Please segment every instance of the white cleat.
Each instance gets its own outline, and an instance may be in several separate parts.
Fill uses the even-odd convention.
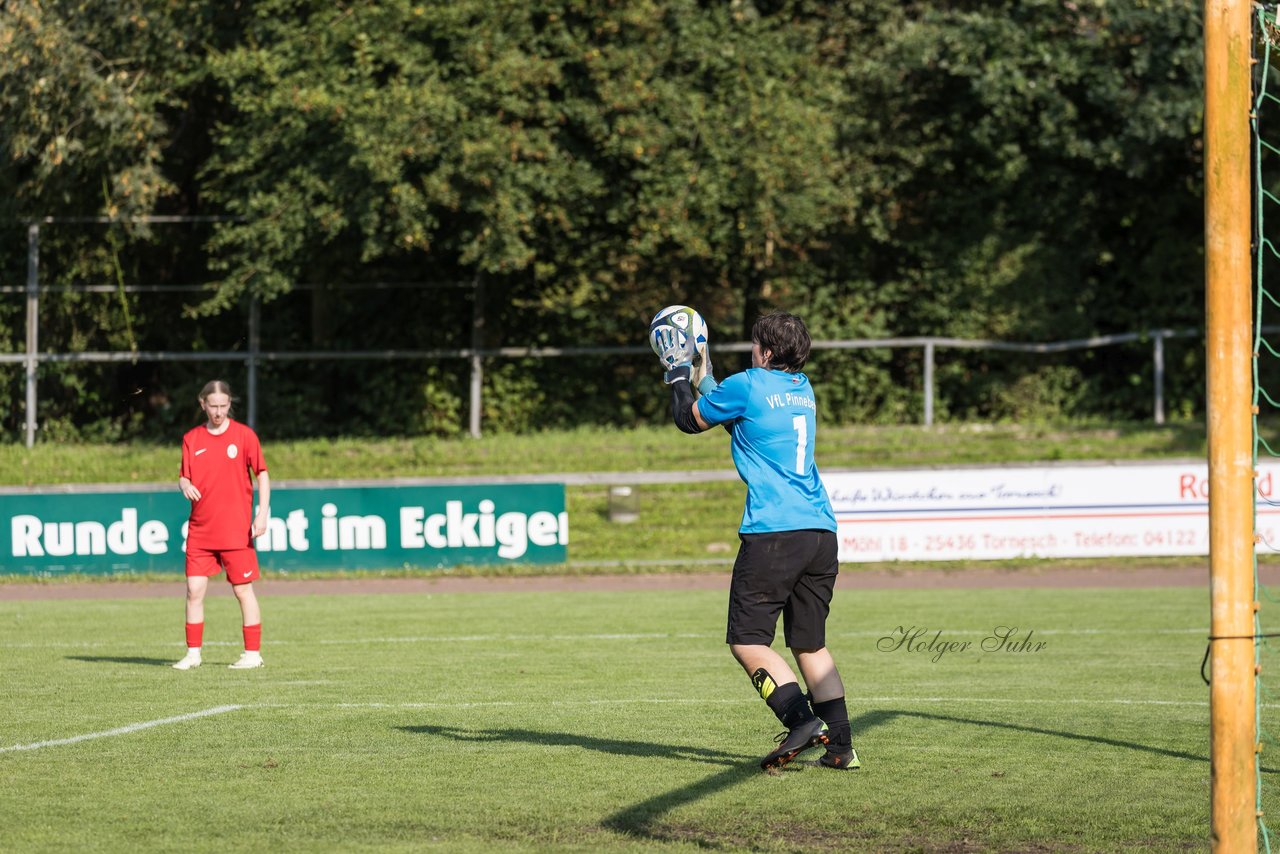
[[[201,654],[189,652],[180,661],[171,666],[175,669],[185,671],[201,666],[202,661]]]
[[[244,651],[238,660],[229,666],[229,669],[251,669],[263,667],[265,663],[260,652],[256,652]]]

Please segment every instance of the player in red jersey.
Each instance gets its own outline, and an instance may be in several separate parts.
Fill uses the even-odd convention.
[[[184,671],[200,665],[204,620],[204,600],[209,578],[224,569],[242,611],[244,653],[230,668],[247,669],[262,667],[260,609],[251,583],[261,576],[253,539],[266,531],[269,515],[270,481],[257,435],[247,426],[231,419],[231,392],[227,383],[217,380],[207,383],[198,397],[208,422],[187,432],[183,438],[179,488],[192,505],[186,541],[186,619],[187,655],[173,667]],[[258,515],[253,516],[253,488],[250,472],[257,478],[259,497]]]

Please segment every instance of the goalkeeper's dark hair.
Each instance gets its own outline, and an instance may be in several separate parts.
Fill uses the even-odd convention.
[[[752,327],[752,339],[761,349],[770,351],[769,368],[795,373],[802,369],[808,359],[811,348],[811,339],[806,326],[798,316],[783,312],[773,312],[759,318]]]

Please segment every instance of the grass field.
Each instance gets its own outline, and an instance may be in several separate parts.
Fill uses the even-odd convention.
[[[828,641],[845,674],[863,771],[847,773],[794,765],[774,777],[755,765],[779,727],[723,647],[723,592],[599,592],[275,597],[265,602],[267,669],[243,672],[224,668],[238,652],[237,608],[223,589],[209,602],[205,667],[183,674],[166,666],[181,655],[181,599],[0,602],[0,652],[6,689],[0,697],[0,848],[13,851],[710,850],[801,851],[1163,851],[1205,848],[1208,836],[1208,692],[1197,673],[1209,618],[1204,589],[1130,590],[837,591]],[[945,654],[876,649],[901,626],[975,646]],[[981,651],[978,645],[1000,625],[1047,645],[1038,651]]]
[[[685,436],[670,425],[629,429],[587,428],[522,435],[487,435],[481,438],[434,439],[428,438],[277,441],[267,434],[261,438],[275,480],[452,476],[576,472],[681,471],[695,469],[732,469],[727,439],[720,430],[698,437]],[[814,455],[821,469],[1028,462],[1060,460],[1122,460],[1205,457],[1205,435],[1202,423],[1183,422],[1157,426],[1148,423],[1105,425],[1027,425],[1003,424],[920,426],[821,426]],[[20,444],[0,444],[0,487],[66,483],[175,482],[180,453],[180,435],[168,444],[92,444],[42,443],[29,450]]]

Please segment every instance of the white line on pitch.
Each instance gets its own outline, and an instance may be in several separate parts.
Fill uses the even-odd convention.
[[[226,705],[166,718],[136,723],[110,730],[66,738],[0,748],[0,753],[23,751],[72,744],[91,739],[128,734],[150,728],[248,708],[378,709],[405,710],[546,706],[659,705],[679,705],[742,704],[741,698],[646,698],[602,699],[571,701],[520,701],[361,703],[264,703],[249,705]],[[1118,698],[1105,699],[1070,698],[1056,699],[977,697],[909,697],[876,696],[849,698],[854,714],[869,704],[933,704],[1080,705],[1177,706],[1205,708],[1210,704],[1204,701],[1150,700]],[[1264,704],[1259,708],[1278,709],[1280,704]]]
[[[304,643],[310,645],[345,645],[361,643],[374,644],[519,642],[524,641],[641,640],[686,639],[697,640],[723,637],[723,633],[678,633],[651,632],[643,633],[558,634],[554,635],[530,634],[497,634],[345,638],[326,638],[302,641],[292,640],[274,640],[276,644]],[[1207,629],[1123,629],[1113,630],[1091,629],[1034,629],[1036,635],[1072,635],[1091,636],[1109,634],[1129,635],[1156,634],[1197,634],[1207,636]],[[901,632],[882,630],[828,632],[828,637],[849,638],[901,637]],[[939,631],[949,635],[990,636],[992,629],[931,629],[921,637],[931,636]]]
[[[310,646],[324,645],[440,643],[533,641],[630,640],[662,639],[666,638],[697,639],[720,637],[723,633],[602,633],[598,634],[561,634],[557,635],[515,634],[453,635],[424,636],[324,638],[299,640],[271,639],[273,645],[304,644]],[[79,642],[52,642],[0,643],[0,649],[72,649],[119,648],[122,644],[97,641]],[[204,646],[239,646],[241,641],[205,641]]]
[[[676,698],[631,698],[633,699],[548,701],[417,702],[391,703],[314,703],[276,704],[282,706],[316,708],[367,709],[417,709],[544,706],[625,705],[686,705],[739,704],[744,702],[741,698],[725,699]],[[1134,705],[1208,707],[1208,701],[1147,700],[1118,698],[1114,699],[1062,699],[955,697],[861,697],[851,696],[847,699],[851,708],[856,709],[872,703],[950,703],[1036,705]],[[1264,704],[1262,708],[1280,708],[1280,704]]]
[[[308,707],[355,709],[413,709],[501,707],[554,706],[560,707],[590,705],[658,705],[675,704],[688,705],[733,704],[742,703],[741,699],[719,699],[711,700],[692,698],[636,698],[630,699],[562,701],[490,701],[468,702],[419,702],[397,703],[343,703],[287,704]]]
[[[557,641],[695,639],[718,637],[722,634],[698,633],[618,633],[545,635],[535,634],[503,634],[387,637],[343,639],[339,638],[319,639],[302,643],[321,645],[325,644],[344,645],[355,643],[434,643],[467,642]],[[290,641],[275,641],[279,643],[293,643]]]
[[[1206,707],[1210,704],[1206,701],[1151,700],[1118,698],[1102,699],[1076,698],[1049,699],[1037,698],[946,697],[883,697],[849,698],[849,704],[866,703],[970,703],[1050,705],[1148,705]]]
[[[306,641],[276,640],[275,644],[306,643],[310,645],[343,645],[355,643],[419,643],[612,640],[706,639],[723,637],[723,633],[685,633],[650,632],[638,633],[558,634],[554,635],[532,634],[495,634],[354,638],[331,638]],[[1180,628],[1176,629],[1119,629],[1115,630],[1095,629],[1034,629],[1036,635],[1075,635],[1088,636],[1112,634],[1128,635],[1157,634],[1199,634],[1207,637],[1207,628]],[[901,635],[895,631],[883,630],[843,631],[828,632],[828,637],[853,638],[861,637],[876,638]],[[935,634],[987,636],[992,635],[992,629],[974,629],[928,628],[922,637]]]
[[[30,750],[76,743],[91,739],[128,734],[153,727],[182,722],[199,718],[234,711],[246,707],[242,705],[225,705],[181,715],[131,724],[111,730],[84,734],[67,738],[11,746],[0,748],[0,753]]]
[[[381,637],[320,638],[300,640],[271,639],[272,646],[302,644],[310,646],[372,644],[463,643],[542,641],[560,641],[659,640],[668,639],[691,640],[720,638],[724,633],[677,633],[650,632],[646,633],[596,633],[543,635],[539,634],[491,634]],[[1080,636],[1123,635],[1130,636],[1178,634],[1208,635],[1205,628],[1150,629],[1041,629],[1032,627],[1036,635],[1063,635]],[[0,649],[74,649],[119,648],[121,643],[85,642],[17,643],[0,643]],[[896,628],[891,630],[836,631],[827,633],[832,638],[865,638],[902,637]],[[991,634],[991,629],[962,629],[925,627],[923,637],[929,637],[939,632],[953,636],[986,636]],[[239,646],[241,641],[206,641],[205,646]]]

